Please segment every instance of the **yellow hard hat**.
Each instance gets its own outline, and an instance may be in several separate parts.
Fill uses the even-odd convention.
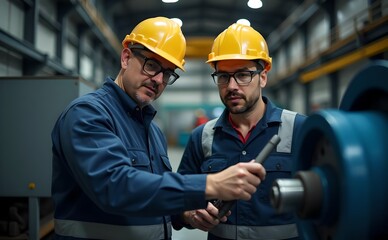
[[[186,50],[186,41],[184,36],[179,25],[174,21],[168,18],[162,17],[157,17],[144,20],[137,25],[128,36],[127,34],[125,38],[122,42],[123,47],[126,48],[133,44],[141,44],[149,50],[169,61],[179,68],[184,71],[183,65],[185,64],[184,58]]]
[[[216,39],[214,40],[211,52],[208,56],[208,63],[214,67],[214,62],[222,60],[231,60],[235,59],[252,60],[263,60],[265,63],[265,69],[269,71],[272,65],[272,60],[269,54],[268,47],[266,42],[262,35],[251,27],[243,24],[234,23],[216,37]]]

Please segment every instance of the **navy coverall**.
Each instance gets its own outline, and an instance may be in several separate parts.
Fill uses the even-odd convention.
[[[226,108],[221,116],[214,121],[210,133],[205,134],[208,130],[202,125],[194,129],[184,152],[178,171],[183,174],[212,173],[221,171],[226,168],[237,163],[250,161],[256,157],[273,135],[279,134],[282,139],[276,150],[272,152],[263,164],[267,173],[265,180],[260,185],[249,201],[239,200],[231,210],[232,214],[228,218],[227,223],[221,223],[209,232],[208,239],[214,240],[219,239],[285,239],[297,237],[296,218],[291,214],[277,214],[275,209],[271,206],[269,196],[273,181],[278,178],[290,178],[292,166],[292,142],[306,117],[300,114],[278,108],[267,98],[262,97],[267,106],[264,115],[254,128],[245,143],[241,141],[236,131],[228,119],[229,113]],[[174,216],[173,224],[176,229],[180,229],[184,224],[179,217]],[[209,143],[209,139],[209,135],[213,138]],[[210,154],[205,151],[206,147]]]
[[[169,215],[187,210],[206,207],[205,193],[206,175],[184,176],[172,172],[167,153],[167,146],[165,138],[158,126],[152,122],[156,112],[152,106],[147,106],[141,109],[136,104],[112,79],[108,78],[102,88],[92,93],[83,96],[73,101],[63,112],[56,123],[52,133],[53,168],[52,187],[52,197],[54,201],[55,213],[54,217],[56,239],[171,239],[171,220]]]

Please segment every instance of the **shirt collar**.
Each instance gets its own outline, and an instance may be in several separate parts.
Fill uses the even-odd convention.
[[[272,103],[267,97],[263,96],[263,100],[266,105],[266,110],[264,114],[262,120],[263,118],[264,123],[269,124],[277,123],[281,123],[281,111],[279,111],[279,108]]]
[[[141,112],[144,115],[146,115],[152,118],[154,117],[157,111],[156,111],[152,105],[148,105],[144,107],[141,109],[133,99],[122,89],[117,85],[111,77],[107,77],[103,86],[103,90],[104,89],[108,92],[112,92],[115,94],[111,94],[113,98],[119,102],[121,106],[125,109],[125,111],[132,115],[137,115]]]

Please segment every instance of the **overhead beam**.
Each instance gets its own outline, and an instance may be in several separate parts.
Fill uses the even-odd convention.
[[[326,63],[316,68],[306,72],[302,73],[300,78],[303,83],[307,83],[314,80],[319,78],[321,76],[332,73],[336,71],[354,63],[362,59],[365,59],[371,57],[380,53],[386,52],[388,49],[388,37],[385,37],[377,41],[373,42],[350,53],[342,56]]]
[[[72,74],[72,71],[63,66],[62,64],[55,60],[49,59],[47,54],[44,54],[36,50],[34,46],[30,43],[24,40],[20,40],[5,32],[4,30],[0,29],[0,45],[4,48],[11,51],[26,57],[26,59],[30,60],[34,62],[38,65],[45,64],[51,68],[55,71],[61,74],[66,75]]]
[[[72,1],[75,5],[76,10],[83,19],[92,29],[92,30],[97,37],[106,48],[119,55],[122,49],[120,41],[117,38],[115,34],[109,26],[102,17],[98,13],[96,8],[87,0],[81,0],[77,1],[73,0]],[[109,46],[105,41],[108,40]]]
[[[186,58],[200,58],[207,59],[209,53],[210,53],[214,38],[208,37],[188,37],[186,43],[187,43],[186,54]]]

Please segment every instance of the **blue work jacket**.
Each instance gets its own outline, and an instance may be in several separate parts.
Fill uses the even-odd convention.
[[[184,174],[213,173],[221,171],[228,167],[241,162],[248,162],[256,157],[273,135],[278,134],[282,125],[284,138],[277,147],[263,163],[267,173],[265,179],[260,185],[249,201],[239,200],[231,210],[231,214],[228,218],[227,222],[219,224],[216,228],[209,232],[208,239],[284,239],[297,237],[296,217],[292,214],[277,214],[275,209],[271,206],[269,197],[273,181],[279,178],[292,178],[292,142],[306,117],[300,114],[276,107],[268,98],[262,97],[267,106],[264,115],[252,131],[245,144],[241,141],[236,131],[228,120],[229,112],[226,108],[219,118],[214,120],[211,126],[211,131],[210,135],[204,124],[194,129],[186,147],[177,172]],[[174,218],[174,227],[178,229],[184,225],[179,218]]]
[[[57,121],[52,132],[53,169],[52,184],[52,195],[55,209],[54,216],[56,239],[171,239],[171,221],[169,215],[187,210],[206,207],[205,193],[206,175],[186,176],[171,172],[171,168],[167,154],[167,146],[165,138],[158,126],[152,122],[156,112],[152,106],[147,106],[141,109],[136,104],[112,79],[108,78],[103,86],[95,92],[83,96],[75,100],[66,108]]]

